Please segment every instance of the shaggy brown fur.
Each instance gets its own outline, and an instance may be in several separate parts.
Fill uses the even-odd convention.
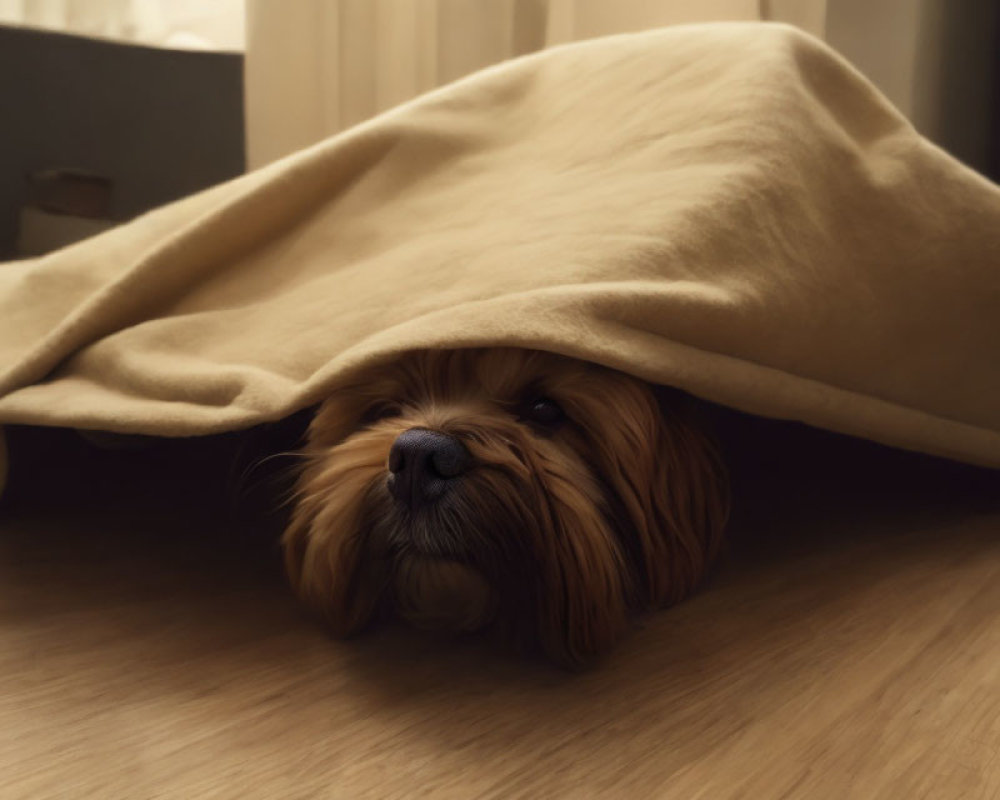
[[[727,480],[715,450],[695,419],[689,398],[606,368],[541,352],[512,349],[420,351],[338,390],[321,406],[311,426],[292,519],[284,538],[288,572],[300,598],[323,615],[336,635],[355,634],[379,613],[390,612],[420,626],[457,631],[478,629],[493,623],[539,645],[556,661],[574,667],[609,649],[625,629],[630,612],[678,602],[696,586],[717,551],[728,508]],[[392,495],[388,456],[398,436],[416,427],[446,434],[462,443],[472,463],[436,502],[413,510]]]

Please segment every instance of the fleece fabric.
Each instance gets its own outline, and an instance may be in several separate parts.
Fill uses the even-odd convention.
[[[862,76],[826,45],[790,27],[765,23],[676,27],[567,45],[502,64],[435,91],[275,164],[154,211],[107,233],[40,259],[0,264],[0,421],[171,436],[206,435],[277,419],[319,401],[357,370],[413,349],[507,345],[543,349],[607,365],[754,414],[786,419],[973,463],[1000,466],[1000,190],[923,138]]]

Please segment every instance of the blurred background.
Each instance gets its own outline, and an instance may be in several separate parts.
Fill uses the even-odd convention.
[[[831,44],[868,76],[922,133],[966,163],[996,181],[1000,173],[1000,0],[614,0],[189,0],[0,0],[0,259],[39,255],[131,218],[144,211],[261,166],[370,117],[391,106],[492,63],[571,41],[674,24],[716,20],[774,20],[797,25]]]

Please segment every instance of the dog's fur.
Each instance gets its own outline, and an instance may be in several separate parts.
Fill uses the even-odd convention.
[[[498,349],[417,352],[357,379],[322,403],[309,429],[304,464],[297,483],[292,519],[283,539],[288,571],[297,593],[341,636],[356,633],[381,614],[394,614],[420,626],[457,631],[496,625],[525,642],[536,642],[555,661],[576,667],[609,649],[625,629],[630,613],[678,602],[698,584],[718,549],[729,506],[726,473],[689,397],[592,364],[537,351]],[[472,463],[437,501],[413,510],[393,497],[388,459],[396,438],[414,427],[444,433],[462,443]]]

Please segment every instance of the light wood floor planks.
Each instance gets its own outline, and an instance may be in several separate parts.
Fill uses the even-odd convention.
[[[27,497],[15,497],[0,519],[0,798],[300,798],[408,797],[917,798],[1000,798],[1000,497],[991,476],[948,472],[891,456],[864,476],[818,474],[796,486],[787,474],[763,490],[726,563],[702,593],[675,609],[646,618],[607,663],[585,674],[571,675],[498,653],[488,642],[442,643],[396,629],[348,643],[331,642],[299,613],[266,559],[248,556],[205,509],[206,484],[122,467],[124,454],[46,470],[45,479],[61,487],[58,504],[38,491],[39,463],[24,467],[35,476]],[[900,478],[881,491],[885,463]]]

